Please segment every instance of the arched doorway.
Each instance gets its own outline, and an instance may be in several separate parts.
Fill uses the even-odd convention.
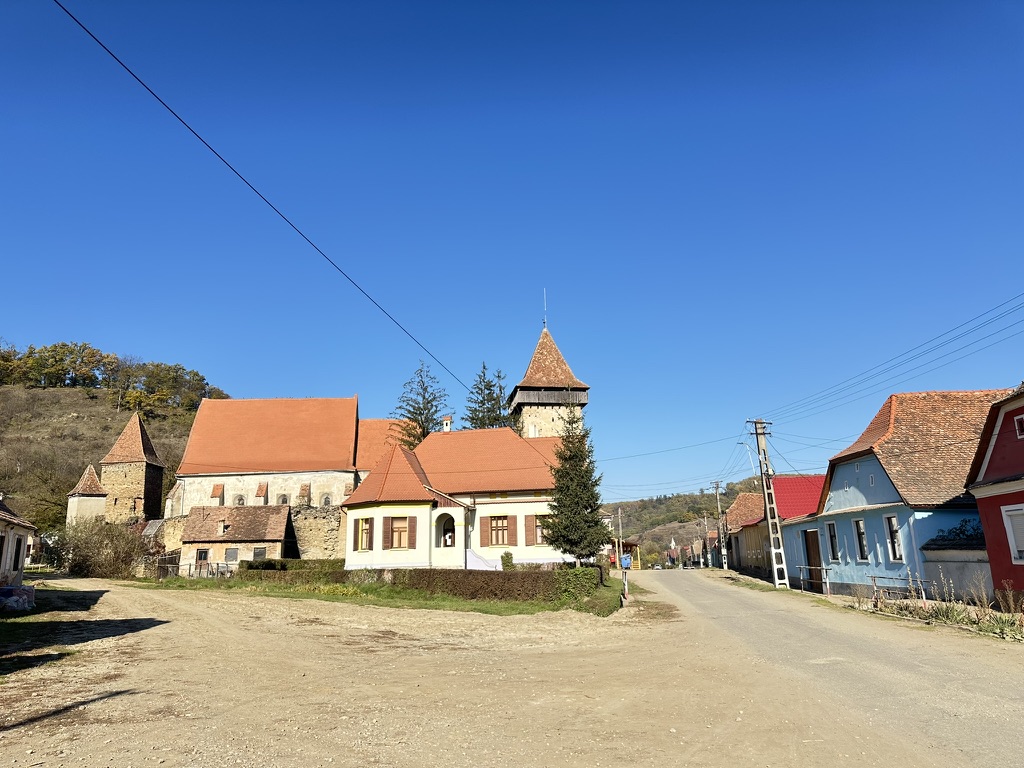
[[[455,522],[452,515],[446,513],[438,516],[435,527],[435,546],[442,548],[451,548],[455,547]]]

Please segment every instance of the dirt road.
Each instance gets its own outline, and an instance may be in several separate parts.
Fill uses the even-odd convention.
[[[47,616],[50,639],[3,648],[5,664],[18,668],[0,684],[0,766],[410,766],[693,766],[944,765],[964,763],[964,755],[891,723],[872,722],[874,714],[859,700],[847,705],[807,676],[750,649],[758,639],[732,635],[708,612],[685,600],[687,578],[706,583],[704,574],[642,574],[639,579],[681,610],[628,610],[605,620],[569,611],[517,618],[373,608],[333,603],[253,597],[215,592],[190,593],[144,590],[98,581],[64,582],[62,587],[91,591],[91,610]],[[713,583],[725,597],[777,602],[780,598]],[[1003,654],[1006,645],[986,640],[966,643],[964,653]],[[74,653],[44,666],[32,666],[32,654],[58,654],[50,640]],[[799,612],[831,611],[792,597]],[[868,617],[850,616],[853,621],[889,625]],[[1020,664],[1020,646],[1012,646],[1013,659]]]

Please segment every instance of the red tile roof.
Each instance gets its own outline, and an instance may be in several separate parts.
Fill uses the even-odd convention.
[[[289,508],[286,504],[272,506],[225,506],[193,507],[185,521],[181,539],[183,543],[226,542],[279,542],[285,539],[289,515]],[[224,533],[220,532],[220,522],[226,523],[227,528]]]
[[[117,463],[126,463],[145,462],[159,466],[164,466],[155,450],[138,413],[134,413],[124,428],[108,454],[100,461],[101,465]]]
[[[589,389],[587,385],[575,377],[557,346],[548,330],[544,328],[526,373],[518,387],[560,389]]]
[[[357,398],[271,399],[250,400],[232,399],[204,399],[198,410],[178,473],[184,475],[331,470],[355,470]]]
[[[553,480],[550,469],[553,449],[551,439],[524,439],[511,429],[501,428],[432,433],[413,451],[430,480],[432,487],[446,494],[549,490],[553,488]]]
[[[108,496],[106,489],[101,484],[92,464],[90,464],[84,472],[77,485],[67,494],[69,497],[76,496]]]
[[[356,452],[356,468],[360,470],[371,470],[391,446],[399,443],[401,434],[399,430],[402,421],[397,419],[359,419]]]
[[[836,465],[863,455],[874,454],[907,505],[915,508],[970,503],[970,498],[963,490],[986,417],[993,403],[1011,393],[1009,389],[992,390],[903,393],[890,396],[859,439],[831,459],[828,472],[830,479]]]
[[[427,502],[435,500],[436,496],[426,489],[428,483],[427,476],[414,453],[402,446],[392,445],[379,460],[367,477],[344,502],[345,507],[384,501],[395,502]]]
[[[826,477],[823,473],[816,475],[791,475],[777,476],[773,478],[772,485],[775,491],[775,499],[780,518],[784,520],[811,515],[816,512]]]

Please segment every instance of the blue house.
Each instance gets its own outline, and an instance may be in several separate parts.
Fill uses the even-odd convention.
[[[783,522],[782,530],[787,562],[792,572],[799,566],[822,569],[831,593],[849,594],[856,585],[894,589],[907,588],[910,579],[928,579],[933,569],[929,568],[919,548],[943,529],[952,529],[965,519],[978,520],[977,502],[963,490],[988,410],[1007,390],[904,393],[890,396],[862,434],[854,443],[831,459],[816,514]],[[957,594],[962,594],[967,584],[956,584]]]

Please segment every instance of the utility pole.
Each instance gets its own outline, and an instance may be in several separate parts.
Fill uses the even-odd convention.
[[[621,506],[617,507],[619,535],[617,541],[617,562],[620,568],[620,572],[622,569],[622,556],[623,552],[622,545],[622,513]]]
[[[716,480],[713,484],[715,489],[717,510],[718,510],[717,526],[718,530],[718,539],[720,551],[721,569],[728,570],[727,557],[727,548],[725,538],[728,533],[727,525],[722,515],[720,499],[720,491],[721,481]]]
[[[770,464],[767,449],[767,428],[771,423],[758,419],[753,421],[758,452],[762,481],[762,487],[768,531],[772,577],[775,588],[789,588],[788,575],[781,531],[781,521],[779,516],[774,493],[773,480],[774,472]]]

